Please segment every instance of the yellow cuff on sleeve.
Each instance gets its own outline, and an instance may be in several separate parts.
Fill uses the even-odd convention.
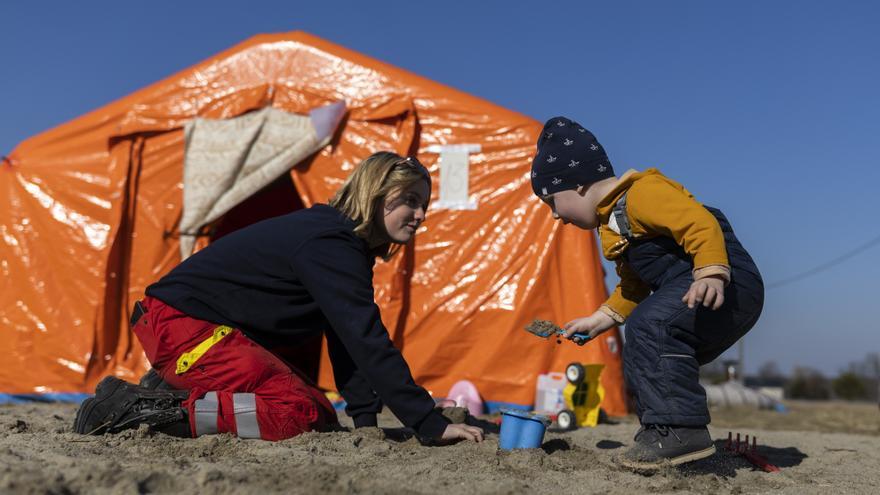
[[[697,280],[711,276],[719,276],[725,280],[725,286],[730,283],[731,278],[730,271],[730,267],[726,265],[717,264],[713,265],[708,265],[693,269],[693,276],[694,280]]]
[[[618,313],[613,309],[609,306],[603,304],[598,310],[602,312],[609,316],[618,323],[621,324],[625,323],[626,318]]]

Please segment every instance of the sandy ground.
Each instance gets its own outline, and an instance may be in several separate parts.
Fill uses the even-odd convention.
[[[877,493],[880,480],[880,414],[875,404],[793,403],[788,414],[733,410],[715,411],[711,431],[721,449],[729,429],[758,436],[759,452],[783,470],[779,473],[758,472],[743,458],[719,451],[713,458],[648,476],[617,468],[612,459],[630,444],[636,425],[633,417],[615,418],[616,423],[564,433],[548,433],[541,449],[506,452],[497,451],[497,435],[490,435],[482,444],[464,443],[442,447],[423,446],[403,430],[391,415],[381,417],[380,428],[309,434],[277,443],[239,439],[226,435],[181,440],[142,429],[112,436],[84,437],[70,432],[76,406],[51,404],[0,406],[0,493],[309,493],[470,493],[503,494],[528,493],[550,494],[609,493],[789,493],[794,494]]]

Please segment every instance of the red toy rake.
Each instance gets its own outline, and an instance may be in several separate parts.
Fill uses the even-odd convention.
[[[776,466],[769,463],[767,459],[757,453],[757,448],[756,437],[752,436],[751,446],[749,440],[749,435],[745,435],[745,441],[741,442],[739,433],[737,433],[734,441],[732,432],[729,432],[727,441],[725,445],[725,450],[744,457],[753,465],[767,472],[778,472],[781,470]]]

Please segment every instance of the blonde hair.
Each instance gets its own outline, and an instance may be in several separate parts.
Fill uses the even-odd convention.
[[[427,181],[430,189],[431,179],[426,168],[414,158],[410,157],[405,158],[392,152],[382,151],[371,155],[359,163],[330,201],[329,204],[351,219],[357,224],[354,230],[355,234],[369,241],[384,230],[384,226],[375,226],[375,212],[384,198],[390,193],[405,189],[421,180]],[[385,245],[383,258],[388,261],[398,250],[389,251],[389,246]]]

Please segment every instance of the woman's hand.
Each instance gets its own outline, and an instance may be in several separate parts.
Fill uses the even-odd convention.
[[[720,308],[724,301],[724,289],[725,281],[721,277],[709,276],[695,281],[691,285],[687,293],[683,297],[681,301],[687,303],[688,307],[692,309],[697,305],[701,303],[706,307],[716,310]]]
[[[471,426],[464,424],[449,424],[444,431],[439,442],[445,444],[452,443],[453,441],[463,439],[477,442],[481,442],[483,439],[483,430],[477,427]]]
[[[609,329],[617,325],[617,322],[607,314],[601,311],[596,311],[591,315],[573,320],[565,324],[563,328],[565,337],[570,339],[579,344],[581,343],[581,339],[572,337],[575,333],[588,334],[592,339]]]

